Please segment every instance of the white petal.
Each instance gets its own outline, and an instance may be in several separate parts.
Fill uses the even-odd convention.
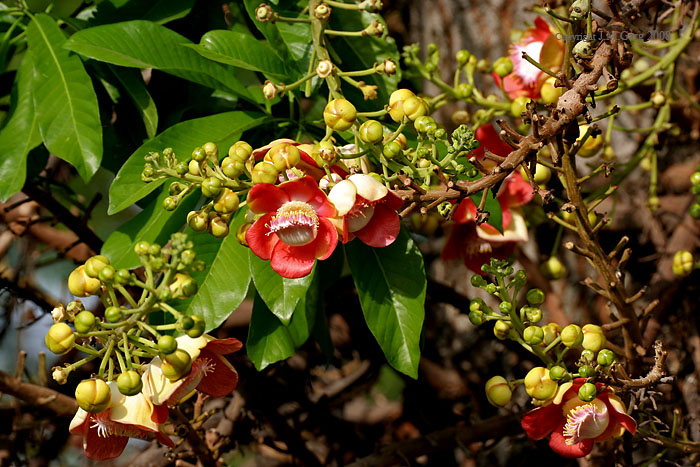
[[[376,201],[385,197],[389,190],[381,183],[372,176],[363,174],[356,174],[351,176],[348,178],[355,186],[358,194],[369,201]]]
[[[481,228],[477,227],[477,235],[482,239],[491,242],[526,242],[529,237],[526,223],[524,217],[518,211],[511,209],[511,221],[508,227],[501,236],[499,232],[493,233],[489,232]]]
[[[328,199],[333,203],[336,208],[338,216],[343,216],[351,210],[355,204],[357,191],[354,183],[348,180],[342,180],[332,188],[328,195]]]
[[[127,425],[134,425],[146,428],[152,430],[158,430],[158,426],[151,418],[153,411],[153,406],[141,392],[133,396],[125,396],[121,404],[111,407],[110,412],[110,418],[114,421]]]

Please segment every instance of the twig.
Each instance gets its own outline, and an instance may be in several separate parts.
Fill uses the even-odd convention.
[[[78,406],[76,401],[72,398],[51,389],[24,382],[4,372],[0,371],[0,391],[13,396],[18,399],[25,401],[32,406],[42,408],[53,412],[60,417],[72,417],[77,412]]]

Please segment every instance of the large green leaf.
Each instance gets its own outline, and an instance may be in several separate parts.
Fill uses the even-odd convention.
[[[109,214],[113,214],[124,209],[147,195],[163,183],[165,179],[147,183],[141,182],[141,175],[144,165],[144,156],[151,152],[159,152],[168,147],[174,148],[175,153],[182,160],[188,159],[193,149],[208,141],[213,141],[224,151],[239,138],[243,131],[259,125],[268,118],[261,114],[252,112],[232,111],[211,116],[185,121],[172,126],[137,149],[122,166],[110,188],[110,195]]]
[[[259,258],[250,249],[249,254],[250,273],[252,276],[257,292],[274,315],[285,325],[289,324],[295,309],[300,300],[304,297],[312,281],[315,274],[315,270],[305,277],[294,279],[284,278],[272,269],[269,261],[265,261]]]
[[[346,253],[367,325],[382,349],[389,363],[396,369],[416,379],[420,355],[419,343],[424,316],[424,306],[426,287],[426,278],[422,255],[408,233],[403,229],[394,243],[384,248],[371,248],[357,239],[345,245]]]
[[[92,8],[87,8],[79,14],[79,19],[88,20],[90,26],[112,23],[136,19],[147,20],[162,24],[185,17],[191,9],[196,0],[152,0],[148,2],[141,0],[104,0]]]
[[[25,54],[16,76],[12,96],[11,113],[5,121],[5,125],[0,131],[0,201],[4,202],[15,193],[21,189],[25,181],[27,168],[27,156],[32,149],[41,143],[41,137],[34,108],[31,91],[33,76],[33,66],[31,58]]]
[[[102,158],[102,131],[97,100],[90,78],[86,72],[80,59],[63,48],[66,38],[54,20],[46,14],[37,14],[27,29],[28,44],[34,63],[34,78],[32,91],[40,130],[44,143],[53,154],[71,163],[84,180],[89,180],[99,166]]]
[[[190,48],[183,45],[192,44],[188,39],[165,27],[149,21],[136,20],[85,29],[76,33],[66,42],[65,47],[82,55],[101,61],[121,66],[141,68],[154,68],[214,89],[224,89],[249,100],[253,100],[248,91],[226,67],[206,59]]]
[[[248,249],[239,243],[235,234],[236,230],[245,220],[245,209],[241,209],[236,215],[230,226],[232,232],[222,240],[214,237],[205,232],[200,234],[192,235],[198,260],[202,260],[209,266],[204,272],[193,274],[199,286],[198,292],[185,306],[177,306],[188,315],[197,315],[205,318],[207,331],[218,327],[241,303],[245,299],[251,279],[249,271],[248,258]],[[188,229],[188,234],[192,231]]]
[[[267,43],[259,40],[248,33],[224,30],[208,31],[202,38],[199,46],[193,45],[193,49],[202,56],[214,61],[253,71],[261,72],[279,79],[288,78],[285,63],[277,54],[276,50]]]
[[[143,120],[148,138],[152,138],[156,135],[158,123],[158,113],[154,102],[148,91],[139,71],[111,66],[111,70],[124,88],[135,105]]]
[[[168,241],[170,234],[178,230],[184,223],[188,212],[193,209],[199,199],[199,192],[190,194],[183,199],[176,210],[170,211],[163,210],[163,201],[169,194],[168,189],[163,189],[159,196],[155,199],[142,211],[112,232],[103,245],[101,253],[109,258],[112,265],[116,268],[133,268],[140,265],[139,257],[134,253],[134,246],[137,242],[146,241],[163,245]]]

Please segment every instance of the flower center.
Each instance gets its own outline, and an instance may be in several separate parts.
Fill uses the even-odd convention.
[[[267,226],[271,232],[267,234],[276,233],[280,240],[285,243],[292,246],[300,246],[305,245],[313,241],[316,237],[319,224],[318,216],[312,206],[307,203],[299,201],[291,201],[282,205],[277,211]]]
[[[347,227],[349,232],[355,232],[365,227],[370,221],[374,213],[374,206],[368,202],[363,200],[362,201],[358,195],[356,203],[352,210],[346,214]]]
[[[115,422],[111,419],[108,410],[91,416],[94,423],[89,427],[92,428],[97,429],[98,436],[102,438],[107,438],[111,436],[122,436],[147,439],[147,432],[139,429],[135,425],[131,425]]]
[[[580,442],[585,439],[592,439],[598,437],[607,429],[609,422],[609,414],[606,405],[597,398],[592,402],[576,406],[568,410],[567,421],[563,429],[563,435],[568,445],[572,445]],[[566,414],[566,409],[567,403],[564,408]]]
[[[491,244],[482,240],[478,239],[467,243],[466,248],[466,253],[467,257],[471,257],[480,254],[490,254],[493,250]]]

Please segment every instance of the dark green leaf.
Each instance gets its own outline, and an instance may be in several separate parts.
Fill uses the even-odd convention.
[[[21,189],[25,181],[27,166],[27,156],[32,149],[41,143],[41,139],[34,109],[31,91],[33,76],[33,66],[31,58],[25,55],[15,77],[10,115],[5,121],[5,125],[0,131],[0,201],[4,202],[15,193]]]
[[[371,248],[357,239],[345,245],[347,258],[359,296],[364,316],[370,330],[382,349],[389,363],[396,369],[416,379],[420,355],[419,341],[424,317],[424,306],[426,287],[426,278],[422,255],[408,233],[403,228],[395,243],[383,248]]]
[[[312,281],[315,274],[315,270],[308,275],[304,277],[296,279],[290,279],[284,278],[272,269],[269,261],[265,261],[259,258],[251,250],[249,251],[250,263],[250,270],[256,289],[261,297],[269,308],[285,325],[289,324],[296,306],[305,295]]]
[[[213,141],[224,151],[239,138],[243,131],[258,126],[269,118],[260,113],[233,111],[186,121],[174,125],[140,147],[131,155],[121,168],[110,188],[110,197],[109,214],[113,214],[122,210],[144,197],[163,183],[164,179],[155,182],[145,183],[141,181],[141,174],[144,164],[144,156],[151,152],[159,152],[168,147],[172,148],[181,160],[185,160],[189,158],[193,149],[208,141]]]
[[[125,69],[111,66],[111,70],[127,92],[143,119],[147,134],[149,139],[156,135],[158,124],[158,113],[154,102],[145,85],[140,73],[136,70]]]
[[[66,38],[54,20],[46,14],[37,14],[27,29],[27,37],[35,71],[32,91],[40,130],[44,143],[53,154],[69,162],[76,168],[83,179],[89,180],[99,166],[102,158],[102,131],[97,100],[90,78],[86,72],[80,59],[63,48]]]
[[[154,68],[214,89],[226,89],[244,98],[252,100],[247,90],[227,68],[204,58],[189,47],[184,46],[193,42],[171,30],[149,21],[134,20],[126,22],[93,27],[77,32],[66,42],[65,47],[80,54],[97,60],[127,67],[146,68]]]
[[[178,230],[184,224],[188,212],[193,209],[199,199],[199,192],[190,194],[183,199],[176,210],[170,211],[163,210],[163,200],[169,195],[167,187],[142,211],[115,230],[107,239],[102,248],[101,253],[109,258],[112,265],[116,268],[133,268],[140,265],[139,257],[134,253],[134,245],[141,240],[164,245],[169,239],[170,234]]]
[[[89,21],[90,26],[113,23],[135,19],[149,20],[161,24],[185,17],[190,11],[196,0],[154,0],[147,2],[140,0],[103,0],[97,5],[80,13],[79,18]]]

